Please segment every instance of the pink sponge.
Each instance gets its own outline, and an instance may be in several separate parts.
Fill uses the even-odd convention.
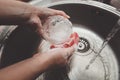
[[[78,45],[79,37],[79,35],[75,32],[71,34],[69,39],[65,42],[61,44],[56,45],[54,44],[53,43],[50,47],[50,49],[55,48],[67,48],[73,46],[74,44]]]

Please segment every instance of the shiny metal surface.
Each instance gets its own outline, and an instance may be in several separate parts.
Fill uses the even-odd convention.
[[[35,6],[39,7],[43,6],[41,7],[48,7],[53,5],[56,6],[54,5],[66,4],[70,4],[74,3],[75,4],[81,4],[86,5],[90,6],[88,5],[101,8],[111,12],[115,14],[120,15],[120,12],[116,10],[118,9],[109,5],[107,5],[103,3],[97,1],[87,0],[74,0],[76,1],[70,0],[72,1],[67,0],[63,0],[61,1],[56,2],[58,1],[51,2],[53,1],[51,1],[49,2],[44,4],[43,2],[43,5],[41,1],[30,2],[32,3],[29,3]]]
[[[51,72],[47,72],[47,74],[47,75],[43,76],[47,78],[43,78],[41,75],[38,79],[39,80],[118,80],[119,75],[118,70],[118,64],[116,58],[115,54],[114,56],[114,51],[112,51],[111,47],[108,45],[106,46],[98,57],[95,61],[90,67],[90,68],[86,70],[86,66],[89,62],[94,56],[95,55],[96,55],[97,50],[99,50],[101,43],[102,45],[103,40],[100,36],[93,32],[93,31],[83,28],[85,26],[79,25],[74,25],[74,29],[73,30],[79,34],[79,36],[83,38],[84,37],[87,41],[88,39],[88,41],[90,45],[90,49],[88,51],[84,52],[79,52],[78,50],[80,46],[79,45],[81,44],[78,44],[78,48],[77,50],[72,57],[72,59],[69,65],[68,65],[70,68],[67,74],[67,71],[66,74],[68,75],[68,79],[66,79],[66,77],[64,73],[60,67],[60,69],[52,70]],[[50,46],[49,42],[43,41],[39,49],[41,50],[39,51],[44,53],[47,50],[49,50],[49,46]],[[48,73],[49,73],[51,74],[48,75]],[[55,75],[58,74],[60,75]],[[64,70],[66,70],[65,68]],[[60,73],[62,74],[59,74]]]
[[[73,30],[79,33],[79,36],[86,39],[90,46],[90,49],[82,53],[83,52],[76,52],[72,58],[72,60],[69,66],[69,71],[70,72],[66,71],[66,68],[60,69],[54,69],[50,76],[48,72],[43,74],[36,80],[119,80],[120,78],[118,78],[120,74],[119,75],[120,63],[120,37],[120,31],[118,31],[116,35],[112,39],[99,56],[90,68],[90,69],[86,71],[85,68],[91,58],[95,55],[94,51],[98,50],[101,44],[111,30],[118,20],[120,16],[120,12],[117,11],[116,8],[106,5],[102,3],[91,1],[85,1],[77,2],[69,1],[71,2],[62,1],[64,2],[52,3],[54,4],[45,5],[45,7],[48,7],[65,11],[67,14],[71,16],[70,21],[72,21],[73,25]],[[38,44],[40,40],[37,34],[36,34],[31,30],[25,27],[20,27],[16,29],[15,29],[6,41],[5,47],[2,51],[2,53],[1,66],[4,67],[9,65],[27,58],[32,56],[39,44]],[[39,50],[42,52],[47,51],[48,48],[49,50],[49,45],[47,42],[43,41],[40,46]],[[81,42],[78,47],[81,46]],[[39,3],[37,5],[39,8]]]
[[[88,1],[84,1],[79,3],[75,2],[64,2],[54,3],[46,6],[56,9],[59,9],[64,11],[70,15],[71,17],[70,21],[71,20],[73,24],[74,31],[78,32],[79,36],[84,38],[87,39],[90,44],[90,49],[84,53],[78,52],[75,53],[73,58],[72,61],[69,66],[71,66],[70,69],[67,74],[68,76],[68,78],[60,76],[61,75],[58,73],[61,73],[59,69],[57,71],[55,70],[54,69],[52,73],[50,72],[49,72],[44,76],[48,76],[46,78],[42,78],[42,80],[119,80],[119,68],[120,60],[119,61],[120,54],[119,56],[120,49],[119,51],[120,45],[119,37],[120,31],[119,31],[109,43],[103,50],[99,56],[91,66],[88,70],[85,70],[85,66],[88,64],[91,59],[99,49],[102,44],[103,41],[108,34],[117,22],[120,16],[120,14],[116,9],[116,8],[98,2]],[[48,44],[44,42],[42,47],[41,47],[40,51],[45,51],[50,48]],[[38,80],[40,79],[41,80],[41,77],[39,77]],[[65,75],[63,70],[63,75]],[[59,75],[55,75],[58,74],[59,74]],[[79,49],[79,46],[78,47]],[[51,74],[48,74],[49,73]]]

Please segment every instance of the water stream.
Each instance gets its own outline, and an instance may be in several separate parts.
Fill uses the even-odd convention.
[[[79,43],[77,50],[71,58],[71,59],[67,67],[63,71],[61,70],[55,70],[53,71],[55,74],[50,73],[49,77],[51,77],[55,80],[60,80],[58,79],[65,80],[118,80],[118,75],[119,75],[117,71],[118,71],[118,66],[116,58],[113,51],[112,50],[108,44],[108,43],[115,35],[120,29],[120,27],[117,23],[110,32],[105,40],[104,40],[101,38],[95,33],[85,28],[80,27],[78,27],[83,25],[80,25],[74,24],[74,26],[73,31],[77,32],[79,34],[81,41]],[[50,43],[46,41],[43,41],[40,46],[39,51],[42,53],[50,49]],[[37,80],[50,80],[50,78],[44,77],[45,75],[43,74],[36,79]],[[64,72],[67,68],[67,72],[65,74]],[[79,52],[78,50],[79,48]],[[105,54],[102,54],[103,53]]]
[[[88,70],[91,64],[92,65],[96,59],[100,54],[105,47],[108,43],[115,35],[120,29],[120,22],[119,24],[120,20],[118,20],[118,21],[108,35],[103,42],[99,50],[94,52],[97,54],[89,61],[89,63],[85,68],[85,70]]]

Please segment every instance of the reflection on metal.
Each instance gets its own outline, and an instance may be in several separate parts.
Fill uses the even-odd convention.
[[[91,6],[95,7],[99,7],[100,8],[108,11],[120,16],[120,12],[116,10],[116,8],[109,5],[107,5],[97,1],[88,0],[86,1],[87,0],[78,1],[74,1],[64,0],[66,1],[62,0],[64,1],[53,2],[51,3],[50,1],[50,4],[41,4],[41,1],[30,2],[30,4],[34,5],[38,7],[45,6],[43,7],[48,7],[57,5],[66,4],[82,4]]]
[[[88,65],[89,61],[96,55],[95,51],[99,50],[100,46],[101,44],[102,46],[103,40],[103,39],[98,36],[100,35],[98,35],[92,31],[91,31],[87,29],[75,27],[72,29],[79,34],[82,39],[84,36],[84,40],[83,42],[88,44],[89,41],[90,47],[89,45],[90,49],[85,52],[82,52],[76,51],[72,57],[71,60],[70,64],[68,65],[70,69],[69,70],[67,74],[69,75],[67,75],[69,79],[70,80],[118,80],[118,64],[115,56],[113,51],[112,50],[109,45],[106,45],[106,46],[98,56],[94,62],[89,68],[88,70],[85,70],[86,65]],[[43,42],[41,45],[40,50],[43,52],[47,50],[49,50],[49,46],[50,44],[48,42],[44,41]],[[43,79],[45,78],[43,76],[42,79],[41,78],[40,76],[37,80],[45,80],[47,79]],[[54,76],[55,80],[57,79],[56,76]],[[82,54],[88,54],[86,55],[82,56],[84,55]],[[53,76],[52,74],[48,76]],[[69,80],[67,79],[63,78],[65,79],[63,80]],[[78,44],[78,48],[79,50],[79,46]],[[74,26],[76,26],[75,24]]]
[[[12,32],[14,30],[18,27],[14,25],[15,26],[11,25],[13,26],[1,25],[0,28],[0,60],[1,62],[1,57],[2,53],[5,43],[5,42],[8,37]]]
[[[120,16],[120,12],[116,10],[117,9],[113,7],[105,4],[93,1],[83,1],[79,2],[71,1],[65,1],[61,2],[53,3],[50,4],[44,5],[48,7],[53,6],[52,8],[66,10],[64,11],[68,12],[72,17],[73,22],[75,17],[76,20],[74,21],[77,22],[77,21],[80,23],[75,23],[79,25],[74,25],[74,31],[76,31],[79,35],[81,37],[85,39],[82,43],[79,43],[78,48],[79,50],[75,52],[71,59],[70,63],[68,67],[70,68],[67,74],[68,74],[69,80],[119,80],[119,69],[115,54],[117,54],[117,53],[113,51],[109,44],[106,44],[105,48],[104,48],[95,60],[93,64],[92,63],[88,70],[85,69],[88,64],[89,64],[90,60],[94,58],[97,54],[96,52],[99,51],[100,48],[104,41],[105,40],[100,37],[104,35],[103,32],[105,32],[101,29],[110,29],[113,26],[111,25],[104,25],[105,24],[109,24],[109,19],[110,18],[112,18],[113,17],[106,17],[110,14],[106,15],[104,13],[104,11],[106,11],[113,14],[117,16]],[[49,50],[49,43],[44,41],[43,42],[40,48],[40,51],[45,52],[43,51]],[[91,14],[92,10],[86,9],[90,7],[91,7],[95,9],[96,12],[97,10],[101,12],[102,16],[100,14],[92,13]],[[80,11],[82,12],[74,13],[69,13],[72,12],[79,11],[81,8],[81,5],[87,6],[87,8],[82,7],[84,9]],[[86,17],[82,18],[83,17],[81,13],[86,13],[87,11],[85,10],[88,10],[90,14],[86,15],[87,16],[87,20]],[[88,26],[82,26],[80,25],[81,23],[80,21],[86,21],[87,24],[82,24]],[[47,80],[43,78],[45,77],[39,77],[38,80]],[[55,75],[53,80],[58,80],[60,79],[57,79],[57,75],[56,77]],[[85,47],[86,47],[86,42],[88,42],[89,46],[88,45],[86,49]],[[104,20],[105,18],[104,19],[101,17],[105,16],[104,17],[108,18],[108,19]],[[75,10],[67,10],[69,9],[75,9],[72,7],[76,7]],[[106,31],[105,34],[108,34]],[[77,19],[76,18],[76,16],[78,16]],[[111,23],[113,22],[115,21],[111,21]],[[66,80],[65,78],[62,80]],[[65,6],[62,6],[63,4]],[[66,7],[66,9],[63,8]],[[92,29],[94,31],[91,31]],[[99,35],[97,34],[98,32],[99,34]],[[50,75],[53,76],[53,74]],[[85,18],[86,20],[83,19]],[[39,6],[38,4],[37,6]],[[59,6],[60,4],[61,6]],[[111,16],[113,16],[112,14]],[[92,23],[93,21],[93,25]],[[101,25],[102,23],[103,25]],[[109,28],[107,27],[109,26]],[[91,30],[89,30],[90,28]],[[82,49],[82,53],[81,51]],[[78,6],[75,6],[76,5]],[[68,6],[70,7],[67,7]],[[103,22],[104,21],[106,22]],[[102,30],[99,30],[100,29]],[[113,45],[112,46],[113,48]],[[84,50],[85,49],[85,52]],[[118,52],[119,54],[119,51]]]
[[[77,51],[81,53],[87,52],[90,48],[90,45],[87,39],[80,37],[80,40],[78,44],[78,48]]]
[[[86,69],[90,69],[89,68],[92,63],[94,63],[94,62],[99,55],[100,55],[102,51],[106,46],[108,43],[115,35],[120,29],[120,19],[119,19],[111,31],[104,40],[103,42],[100,46],[99,50],[97,52],[96,50],[96,55],[91,59],[89,63],[86,67]]]

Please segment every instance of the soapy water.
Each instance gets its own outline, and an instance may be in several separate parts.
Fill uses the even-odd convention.
[[[94,79],[88,78],[83,77],[85,78],[80,78],[78,79],[85,80],[118,80],[118,66],[116,58],[113,51],[112,50],[107,43],[103,43],[104,41],[102,38],[101,41],[99,35],[94,35],[93,32],[91,33],[90,34],[88,30],[88,33],[86,29],[86,31],[83,31],[79,29],[78,33],[80,36],[81,37],[86,37],[86,38],[90,43],[90,47],[89,51],[84,54],[86,55],[84,56],[83,57],[84,53],[81,53],[77,52],[73,55],[76,56],[76,53],[79,57],[83,58],[82,62],[83,60],[83,62],[78,65],[80,65],[83,72],[82,75],[80,71],[80,73],[78,73],[81,77],[85,75],[88,74],[86,77],[91,74],[93,74],[95,70],[95,72],[97,72],[99,73],[94,74],[94,76],[98,74],[99,74],[98,76],[102,75],[101,71],[99,70],[102,70],[103,67],[103,69],[104,74],[103,77],[104,75],[103,79],[96,79],[98,78]],[[89,63],[89,61],[90,61],[97,55],[96,59],[94,61],[89,69],[88,68],[86,72],[86,65],[90,64]],[[100,53],[99,55],[95,52],[99,51],[100,46],[102,43],[102,46],[104,46],[101,51],[101,55]],[[111,70],[111,66],[114,66],[110,64],[114,64],[115,65],[113,69],[113,71]],[[85,57],[87,58],[87,60],[86,62],[84,59]],[[113,75],[114,70],[116,73],[114,74],[114,78]],[[96,69],[99,65],[98,71]],[[115,29],[111,30],[114,32],[116,29],[114,30]],[[81,66],[81,64],[84,64],[84,66]],[[99,63],[101,62],[102,64],[100,65]],[[90,71],[91,73],[89,74],[88,72]],[[97,60],[100,59],[100,62]],[[111,40],[109,39],[111,38],[107,39],[107,40]],[[113,57],[114,58],[113,61],[112,60]],[[91,55],[93,56],[90,57],[90,55]],[[88,59],[87,56],[89,56]],[[78,62],[77,59],[76,62]],[[90,54],[88,55],[85,54]],[[112,58],[110,59],[111,56]],[[109,60],[106,59],[108,59],[109,57]],[[97,62],[98,64],[95,63]],[[73,73],[75,74],[74,71]],[[92,37],[92,33],[93,35]],[[111,35],[110,33],[109,35]],[[115,64],[114,63],[115,60]],[[93,71],[91,71],[92,69]],[[72,78],[71,80],[73,80]],[[104,66],[101,66],[102,65]],[[71,69],[72,71],[72,68]],[[84,75],[83,74],[84,72]]]
[[[67,74],[67,76],[66,78],[64,74],[60,74],[65,78],[62,80],[118,80],[119,75],[118,70],[119,72],[118,64],[115,56],[114,53],[110,47],[106,42],[106,44],[104,48],[101,52],[96,58],[92,64],[93,65],[90,65],[89,69],[85,70],[86,66],[88,65],[90,60],[91,60],[97,55],[96,52],[97,51],[100,49],[100,45],[103,44],[104,40],[101,38],[95,33],[94,32],[87,29],[82,28],[78,27],[74,27],[73,30],[74,31],[78,33],[80,37],[82,37],[88,40],[89,44],[90,44],[90,48],[87,52],[81,53],[77,51],[74,54],[71,58],[71,60],[68,66],[69,69],[66,70],[69,70]],[[43,41],[40,46],[39,50],[41,51],[39,52],[46,52],[48,49],[49,51],[50,43],[46,41]],[[43,77],[46,75],[43,74],[36,79],[38,80],[47,80]],[[51,74],[51,75],[48,76],[53,76],[55,77],[54,80],[58,80],[59,76],[55,76]],[[50,80],[52,79],[47,79]],[[78,24],[77,26],[79,26]],[[78,46],[79,48],[79,45]]]
[[[72,33],[72,24],[68,19],[63,17],[63,16],[58,15],[56,16],[51,16],[47,19],[43,25],[45,36],[43,35],[47,41],[48,41],[54,44],[60,44],[65,42],[69,37]]]

